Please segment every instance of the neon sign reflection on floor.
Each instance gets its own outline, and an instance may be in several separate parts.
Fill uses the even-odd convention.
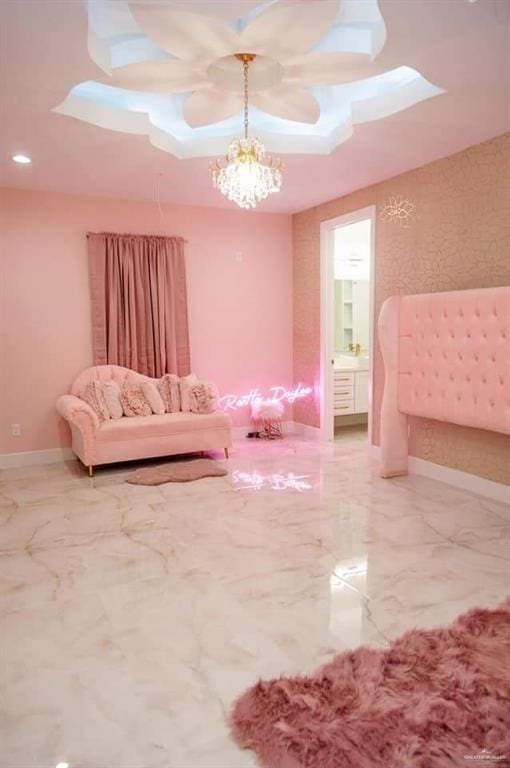
[[[292,473],[283,474],[281,473],[266,475],[256,472],[248,473],[235,470],[232,474],[232,479],[238,490],[257,490],[268,489],[276,491],[287,490],[294,490],[300,492],[311,489],[312,485],[306,482],[310,476],[306,475],[299,476]]]

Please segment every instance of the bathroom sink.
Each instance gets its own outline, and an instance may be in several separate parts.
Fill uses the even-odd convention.
[[[363,355],[357,356],[344,354],[336,357],[334,364],[335,369],[368,369],[369,365],[369,360],[368,355]]]

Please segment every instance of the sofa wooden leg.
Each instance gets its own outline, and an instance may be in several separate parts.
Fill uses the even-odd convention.
[[[91,465],[89,465],[88,468],[89,477],[91,477],[92,478],[94,474],[93,466]]]
[[[224,449],[225,455],[225,456],[228,460],[229,456],[229,453],[228,448],[226,448]]]

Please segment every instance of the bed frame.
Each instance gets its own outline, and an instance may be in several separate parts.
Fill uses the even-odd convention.
[[[381,413],[381,477],[389,477],[408,474],[408,416],[416,416],[481,429],[510,434],[510,287],[493,288],[390,297],[381,307],[378,328],[385,370],[385,382]]]

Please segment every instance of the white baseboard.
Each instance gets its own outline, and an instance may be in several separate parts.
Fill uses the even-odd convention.
[[[409,473],[427,477],[493,500],[504,503],[510,503],[510,486],[487,479],[476,475],[411,456],[409,456],[408,463]],[[375,457],[380,458],[380,446],[372,446],[372,451]]]
[[[64,461],[74,459],[75,455],[71,448],[55,448],[43,450],[20,452],[4,454],[0,454],[0,469],[7,469],[27,466],[46,465]]]
[[[414,457],[409,457],[409,472],[434,479],[474,493],[480,495],[505,503],[510,503],[510,486],[487,479],[470,473],[436,464],[425,460]]]

